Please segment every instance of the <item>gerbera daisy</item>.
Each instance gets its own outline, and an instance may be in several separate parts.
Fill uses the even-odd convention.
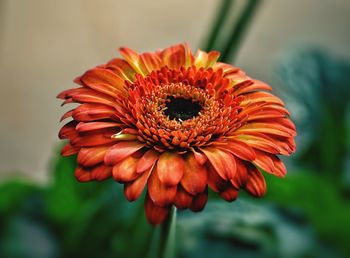
[[[66,156],[76,154],[78,166],[75,171],[75,177],[80,181],[102,180],[112,177],[117,181],[124,184],[125,197],[130,201],[136,200],[146,187],[145,207],[146,215],[150,223],[159,224],[165,220],[172,205],[180,209],[203,210],[208,198],[208,187],[227,201],[236,200],[240,188],[257,197],[263,196],[266,191],[266,184],[261,170],[282,177],[286,175],[286,168],[277,155],[289,155],[295,151],[294,137],[296,133],[295,127],[289,118],[289,113],[280,99],[269,93],[271,87],[260,81],[250,78],[240,69],[228,64],[217,62],[220,53],[213,51],[208,53],[198,50],[194,56],[187,44],[179,44],[156,52],[139,54],[129,48],[121,48],[120,52],[123,58],[114,58],[106,64],[89,70],[75,80],[79,87],[62,92],[58,97],[64,100],[63,104],[75,102],[81,104],[65,114],[62,119],[72,117],[72,120],[62,127],[59,134],[60,139],[68,139],[69,143],[62,149],[62,155]]]

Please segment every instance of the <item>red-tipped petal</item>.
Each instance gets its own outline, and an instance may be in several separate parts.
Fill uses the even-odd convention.
[[[185,167],[184,160],[179,154],[170,152],[164,152],[159,158],[158,162],[157,163],[157,167],[158,175],[160,180],[164,185],[171,186],[176,186],[180,181],[183,176]]]
[[[264,178],[261,172],[256,168],[252,166],[248,169],[248,178],[245,189],[252,195],[256,197],[262,197],[266,192],[266,183]]]
[[[208,184],[211,189],[215,192],[221,192],[225,190],[229,185],[228,181],[226,181],[219,175],[211,164],[206,164],[208,175]]]
[[[234,178],[232,179],[231,180],[232,185],[237,189],[239,189],[245,186],[246,183],[248,178],[248,174],[247,165],[242,160],[236,159],[237,171],[237,172]]]
[[[76,135],[78,135],[75,128],[77,124],[77,122],[75,121],[70,121],[61,128],[58,135],[60,139],[71,139],[78,136]]]
[[[84,103],[78,107],[74,110],[72,115],[75,120],[80,121],[86,122],[100,120],[105,119],[109,119],[115,117],[116,111],[114,108],[103,105],[90,103]]]
[[[199,164],[202,165],[204,165],[208,159],[204,154],[200,152],[195,150],[193,148],[191,149],[194,155],[194,156]]]
[[[280,177],[285,177],[285,176],[287,172],[287,170],[284,164],[277,156],[271,155],[271,159],[273,160],[275,169],[273,174]]]
[[[85,85],[95,90],[113,97],[116,97],[121,94],[125,94],[126,90],[125,89],[125,85],[124,80],[110,70],[106,69],[98,68],[94,68],[94,69],[87,71],[80,79]]]
[[[109,122],[91,122],[87,123],[85,122],[81,122],[76,126],[76,130],[79,132],[84,132],[96,130],[108,128],[117,128],[121,125],[122,125],[121,123]]]
[[[221,54],[217,51],[212,51],[208,53],[204,52],[205,51],[198,50],[195,56],[194,63],[197,68],[202,68],[200,67],[206,68],[211,67],[215,64],[218,59],[220,55]]]
[[[235,131],[235,135],[253,133],[251,134],[258,133],[263,133],[280,136],[287,137],[291,137],[295,136],[295,131],[280,124],[276,123],[269,123],[262,121],[263,122],[259,122],[249,123]]]
[[[251,92],[261,90],[271,91],[272,90],[271,86],[270,86],[265,83],[261,81],[255,80],[249,80],[248,83],[250,84],[246,85],[242,84],[243,85],[236,86],[236,90],[233,92],[237,95]]]
[[[136,141],[126,141],[124,142],[119,142],[111,147],[106,154],[104,160],[107,165],[114,165],[116,164],[128,156],[134,153],[143,147],[145,145],[141,143]]]
[[[288,152],[283,149],[284,148],[278,146],[278,145],[274,139],[263,134],[257,134],[259,133],[252,135],[244,135],[238,136],[238,140],[239,138],[242,142],[243,141],[253,148],[267,152],[274,154],[278,154],[279,153],[284,154],[288,154]]]
[[[112,171],[114,180],[118,181],[119,182],[128,182],[132,181],[141,175],[137,173],[136,172],[136,167],[138,160],[139,159],[132,156],[129,156],[115,165],[114,166]]]
[[[238,191],[234,188],[232,187],[230,187],[228,188],[222,192],[220,194],[221,197],[225,200],[229,202],[231,202],[237,199],[238,195]]]
[[[253,162],[254,164],[258,166],[264,170],[272,173],[273,170],[274,172],[274,164],[269,154],[261,151],[256,151],[256,158]]]
[[[255,159],[255,153],[253,149],[247,144],[241,141],[231,139],[229,143],[221,148],[226,149],[233,154],[239,158],[244,160],[251,161]]]
[[[106,105],[112,107],[117,107],[117,105],[113,97],[110,96],[103,93],[97,92],[91,89],[86,88],[85,90],[71,97],[74,102],[83,103],[88,103],[101,104]]]
[[[176,184],[175,186],[168,186],[163,183],[160,181],[158,173],[157,168],[154,168],[154,169],[148,180],[148,193],[153,202],[157,205],[163,207],[171,204],[174,200],[176,195],[177,188]]]
[[[127,63],[124,59],[118,58],[114,58],[106,64],[106,68],[110,69],[122,78],[127,81],[133,81],[136,73],[134,69],[130,66],[128,62]]]
[[[75,170],[74,174],[76,178],[79,182],[87,182],[93,180],[93,178],[90,170],[87,169],[83,167],[79,166],[75,169]]]
[[[97,164],[103,161],[104,157],[104,156],[106,152],[110,146],[104,146],[100,147],[84,148],[83,148],[80,150],[77,158],[78,164],[80,164],[84,166],[92,166]]]
[[[234,158],[231,154],[225,151],[215,148],[208,147],[206,148],[201,149],[208,158],[210,162],[213,166],[219,175],[224,179],[229,179],[233,178],[236,172],[236,166]]]
[[[111,177],[112,173],[112,168],[103,164],[102,164],[94,169],[93,169],[92,173],[92,177],[98,181],[102,181],[107,179]]]
[[[163,64],[171,69],[177,68],[178,69],[183,66],[187,67],[190,65],[192,56],[189,49],[187,45],[182,44],[178,44],[167,48],[163,50],[160,54],[161,59],[163,60]]]
[[[162,61],[158,55],[153,53],[144,53],[140,55],[140,57],[146,68],[148,72],[149,73],[151,73],[153,71],[158,70],[160,69],[162,65]]]
[[[162,223],[168,216],[170,207],[160,207],[154,204],[148,194],[147,193],[145,200],[145,211],[146,217],[149,223],[156,225]]]
[[[142,173],[142,172],[147,170],[148,169],[158,160],[159,155],[160,154],[153,149],[150,149],[142,156],[138,162],[136,171],[138,172],[136,173]]]
[[[126,197],[129,201],[135,201],[141,194],[146,184],[150,174],[152,170],[152,168],[151,168],[147,171],[143,172],[143,174],[133,181],[129,183],[124,184],[124,193]]]
[[[195,195],[204,191],[206,186],[207,186],[207,170],[205,166],[199,164],[195,158],[194,155],[190,154],[185,160],[185,170],[183,178],[181,180],[181,184],[186,191],[193,195]]]
[[[189,208],[192,202],[193,198],[194,197],[185,190],[183,188],[181,185],[178,185],[176,196],[174,202],[175,206],[179,209],[184,209]]]
[[[119,51],[121,54],[129,64],[136,72],[140,74],[145,75],[147,74],[147,70],[139,54],[133,50],[125,47],[121,48],[120,47]]]
[[[265,171],[279,177],[283,177],[287,174],[286,168],[283,163],[277,156],[261,151],[257,151],[257,156],[253,163],[261,168]]]
[[[111,138],[112,132],[106,130],[105,132],[101,133],[95,133],[87,135],[80,134],[75,136],[75,137],[70,138],[72,144],[76,146],[87,147],[99,146],[100,145],[112,144],[115,140]]]
[[[240,105],[244,105],[249,104],[255,102],[265,102],[277,104],[284,106],[284,104],[282,100],[275,96],[270,93],[261,91],[256,91],[258,92],[254,92],[243,95],[245,96],[244,101],[241,102]]]
[[[256,151],[257,156],[253,163],[261,168],[265,171],[279,177],[284,177],[286,174],[286,169],[283,163],[277,156],[261,151]]]
[[[69,111],[68,111],[60,118],[60,122],[61,122],[67,118],[72,116],[74,111],[74,109],[73,109]]]
[[[79,149],[80,149],[79,147],[75,147],[70,144],[68,144],[64,146],[61,151],[61,155],[64,156],[68,156],[73,155],[77,153],[78,153]]]
[[[206,187],[206,190],[202,193],[199,194],[194,197],[190,207],[189,207],[192,211],[197,212],[203,210],[207,202],[208,198],[208,190]]]

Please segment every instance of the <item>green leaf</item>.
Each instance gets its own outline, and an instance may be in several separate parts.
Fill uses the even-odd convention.
[[[26,199],[29,195],[34,193],[40,191],[39,187],[32,183],[27,182],[20,180],[10,180],[12,181],[3,182],[0,186],[0,213],[4,215],[8,214],[12,212],[15,212],[22,203],[24,199]]]
[[[341,196],[340,191],[335,184],[319,176],[314,171],[297,171],[299,172],[289,174],[284,180],[273,176],[266,176],[268,187],[268,192],[264,200],[272,201],[282,207],[289,209],[297,209],[306,216],[307,219],[316,230],[321,237],[336,246],[340,247],[345,253],[350,255],[348,248],[348,241],[350,238],[350,225],[349,221],[350,215],[350,206],[345,198]]]

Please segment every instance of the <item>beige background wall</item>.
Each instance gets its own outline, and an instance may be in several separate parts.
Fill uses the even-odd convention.
[[[47,180],[49,159],[58,143],[57,135],[60,125],[57,120],[65,110],[59,107],[60,103],[55,97],[59,91],[72,86],[72,79],[91,67],[104,62],[117,55],[116,50],[118,46],[125,45],[140,51],[153,50],[179,42],[188,41],[194,49],[200,44],[211,21],[219,0],[144,0],[140,1],[94,0],[0,0],[0,88],[1,92],[0,111],[0,180],[7,176],[15,174],[25,175],[41,181]],[[265,0],[259,11],[239,53],[236,63],[255,77],[269,81],[271,66],[278,55],[290,46],[307,43],[327,47],[339,55],[350,57],[350,0]]]

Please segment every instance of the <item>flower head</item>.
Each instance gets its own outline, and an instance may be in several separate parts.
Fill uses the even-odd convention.
[[[124,59],[116,58],[104,65],[91,69],[75,80],[80,87],[64,91],[57,96],[64,100],[63,104],[75,102],[81,105],[63,115],[62,120],[71,117],[73,119],[61,128],[59,135],[61,139],[68,139],[69,143],[62,149],[62,156],[77,154],[78,166],[75,171],[75,176],[79,181],[102,180],[112,177],[117,181],[124,184],[125,197],[130,201],[136,200],[146,187],[145,208],[147,219],[154,224],[160,223],[168,216],[169,208],[173,205],[180,209],[202,210],[207,202],[209,187],[227,201],[236,200],[240,188],[255,196],[263,196],[266,191],[266,184],[260,169],[280,177],[286,175],[286,168],[277,155],[289,155],[295,151],[294,137],[296,133],[295,127],[289,118],[289,113],[280,99],[269,93],[271,87],[264,83],[251,78],[238,68],[218,61],[219,53],[214,50],[208,53],[198,50],[195,56],[186,44],[180,44],[152,53],[139,54],[129,48],[121,48],[120,52]]]

